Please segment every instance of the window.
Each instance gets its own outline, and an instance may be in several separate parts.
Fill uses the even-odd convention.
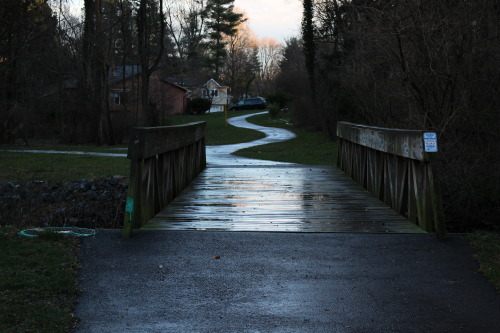
[[[120,93],[116,92],[111,92],[110,95],[111,95],[111,99],[114,105],[118,105],[122,104],[120,102]]]
[[[203,92],[203,97],[206,98],[215,98],[219,97],[219,90],[217,89],[204,89]]]
[[[129,92],[127,91],[123,92],[113,91],[111,92],[110,93],[111,103],[115,105],[122,105],[127,103],[128,101],[128,96]]]

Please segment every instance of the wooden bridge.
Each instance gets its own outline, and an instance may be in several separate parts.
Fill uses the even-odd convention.
[[[245,165],[241,164],[210,165],[206,168],[206,159],[204,141],[205,123],[195,123],[183,126],[135,129],[130,141],[129,157],[132,161],[125,221],[124,235],[129,236],[133,228],[164,230],[200,230],[290,232],[356,232],[379,233],[421,233],[437,231],[439,237],[444,237],[444,222],[440,216],[441,212],[428,157],[423,151],[422,131],[397,132],[405,138],[400,143],[383,144],[384,140],[396,140],[391,130],[371,128],[345,123],[339,124],[340,153],[338,166],[317,167],[292,164]],[[400,150],[393,148],[398,145],[405,148]]]

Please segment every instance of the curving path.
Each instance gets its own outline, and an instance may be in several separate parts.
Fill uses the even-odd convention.
[[[239,150],[251,147],[289,140],[297,136],[293,133],[284,129],[259,126],[250,123],[245,120],[249,117],[260,114],[267,113],[267,111],[230,118],[228,119],[228,123],[234,126],[256,130],[266,134],[265,138],[248,142],[228,145],[210,146],[206,147],[207,162],[210,166],[225,165],[289,165],[292,163],[277,162],[245,158],[232,155],[231,154]],[[63,154],[100,156],[109,157],[126,157],[127,153],[111,153],[93,152],[71,151],[43,150],[0,150],[1,151],[28,153]]]
[[[236,156],[231,154],[239,150],[251,147],[289,140],[295,138],[295,134],[287,130],[279,128],[264,127],[246,122],[248,117],[260,114],[267,113],[267,111],[263,112],[255,113],[228,119],[228,123],[236,127],[246,128],[259,131],[265,133],[266,137],[261,139],[248,142],[228,145],[212,146],[207,146],[206,150],[207,158],[207,162],[208,166],[237,165],[290,165],[293,163],[277,162],[247,158]]]

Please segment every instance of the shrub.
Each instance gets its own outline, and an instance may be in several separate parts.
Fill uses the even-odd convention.
[[[277,118],[280,112],[280,108],[278,104],[274,103],[272,103],[268,105],[268,107],[269,113],[272,118]]]
[[[189,99],[188,107],[189,113],[199,115],[205,114],[204,113],[211,108],[211,101],[207,99],[201,98],[194,98],[190,100]]]
[[[288,106],[288,105],[293,99],[292,95],[289,93],[283,90],[279,89],[275,93],[268,95],[266,99],[269,104],[276,104],[278,107],[278,109],[282,109]]]

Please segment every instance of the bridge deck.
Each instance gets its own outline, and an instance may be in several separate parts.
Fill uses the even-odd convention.
[[[207,168],[170,204],[147,224],[142,229],[169,230],[193,230],[295,232],[355,232],[378,233],[424,233],[426,232],[389,208],[340,171],[333,167],[281,166],[221,166]]]

